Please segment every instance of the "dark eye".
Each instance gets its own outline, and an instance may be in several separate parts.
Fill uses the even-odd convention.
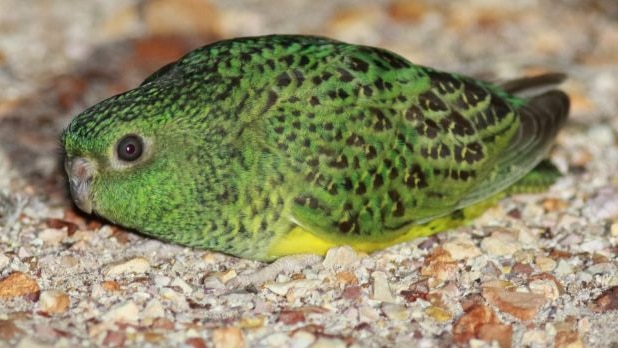
[[[120,140],[117,146],[117,150],[118,158],[125,161],[134,161],[140,158],[143,152],[143,141],[139,136],[135,135],[127,135]]]

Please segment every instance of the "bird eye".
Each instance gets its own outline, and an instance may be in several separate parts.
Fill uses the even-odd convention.
[[[119,159],[130,162],[139,159],[143,152],[143,141],[139,136],[135,135],[127,135],[118,142],[117,149],[117,154]]]

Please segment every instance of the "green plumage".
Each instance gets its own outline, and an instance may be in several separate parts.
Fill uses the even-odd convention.
[[[524,79],[500,86],[415,65],[384,49],[353,45],[322,38],[299,36],[269,36],[221,41],[194,51],[150,76],[140,87],[101,102],[78,115],[65,130],[62,141],[70,164],[76,157],[88,160],[88,197],[96,213],[114,222],[167,241],[211,249],[248,258],[266,260],[274,258],[268,250],[297,225],[319,238],[354,245],[358,242],[391,240],[408,231],[411,226],[445,216],[506,189],[531,170],[542,159],[568,113],[568,97],[557,89],[525,99],[510,95],[560,79],[553,75],[545,79]],[[144,152],[135,162],[118,158],[117,142],[129,133],[143,138]],[[69,163],[67,170],[73,179],[76,171]]]

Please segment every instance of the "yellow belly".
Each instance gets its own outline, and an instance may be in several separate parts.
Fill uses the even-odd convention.
[[[460,226],[483,213],[486,209],[495,203],[497,199],[490,199],[463,209],[463,214],[453,214],[438,218],[421,225],[413,225],[405,232],[395,236],[385,235],[381,238],[356,236],[336,236],[336,239],[329,236],[324,236],[296,227],[284,236],[273,243],[268,251],[268,256],[274,259],[280,257],[293,254],[314,254],[323,255],[332,247],[343,245],[348,245],[360,252],[370,253],[400,243],[417,238],[431,235],[442,231]]]

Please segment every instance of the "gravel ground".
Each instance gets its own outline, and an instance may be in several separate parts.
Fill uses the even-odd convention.
[[[564,1],[312,1],[94,0],[0,0],[0,139],[0,346],[36,347],[63,346],[312,347],[450,346],[617,347],[618,337],[614,323],[618,322],[618,137],[618,3],[612,0]],[[399,245],[371,255],[358,254],[347,248],[333,249],[322,263],[254,289],[226,290],[224,283],[238,274],[254,271],[262,264],[205,251],[165,244],[78,214],[67,199],[56,136],[75,114],[86,106],[136,85],[149,73],[192,48],[221,38],[268,33],[313,33],[394,50],[417,63],[494,80],[553,70],[568,72],[570,79],[563,86],[572,99],[572,115],[550,156],[565,175],[546,194],[509,196],[467,227]]]

